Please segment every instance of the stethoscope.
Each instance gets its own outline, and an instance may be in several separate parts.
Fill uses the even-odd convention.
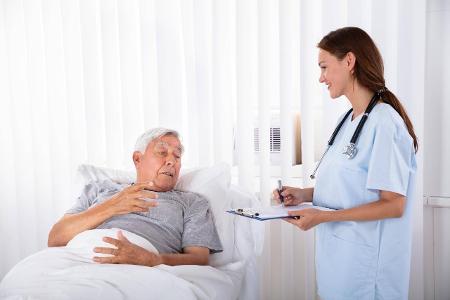
[[[377,103],[378,100],[381,96],[381,90],[376,92],[370,101],[364,113],[364,114],[359,122],[357,127],[348,145],[344,147],[342,154],[346,155],[348,159],[352,159],[356,156],[357,152],[356,142],[369,115],[369,114]],[[353,110],[352,107],[345,115],[344,117],[335,129],[331,137],[328,142],[327,148],[326,148],[313,172],[310,176],[311,179],[315,179],[315,175],[326,154],[330,148],[333,144],[336,137],[346,120]]]

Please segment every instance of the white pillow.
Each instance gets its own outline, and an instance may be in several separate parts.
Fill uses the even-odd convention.
[[[180,178],[175,187],[176,190],[187,191],[197,193],[203,196],[209,201],[215,220],[216,227],[223,246],[223,252],[210,255],[210,264],[215,267],[223,265],[232,261],[234,253],[234,228],[233,217],[225,211],[231,207],[231,198],[228,197],[228,191],[230,187],[230,183],[231,179],[229,166],[225,164],[218,164],[214,166],[185,172]]]
[[[175,187],[176,190],[187,191],[197,193],[203,196],[209,201],[215,220],[216,227],[224,250],[223,252],[210,255],[210,265],[217,267],[228,263],[233,260],[234,250],[234,216],[224,212],[230,208],[232,199],[228,195],[228,191],[230,187],[230,167],[226,164],[222,163],[214,166],[190,170],[182,170],[180,177]],[[84,185],[92,181],[110,180],[121,183],[129,183],[134,182],[136,177],[135,172],[112,169],[87,165],[79,165],[78,172],[81,176]]]
[[[95,166],[91,165],[83,164],[78,167],[78,172],[82,177],[84,185],[89,183],[93,181],[97,181],[110,180],[120,183],[130,183],[135,182],[136,178],[136,174],[134,171],[130,171],[120,170]]]

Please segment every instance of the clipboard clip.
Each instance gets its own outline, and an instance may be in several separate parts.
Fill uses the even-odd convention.
[[[234,209],[232,209],[228,211],[227,212],[246,217],[264,221],[266,220],[277,219],[289,218],[296,219],[296,220],[300,219],[300,216],[286,216],[278,217],[280,216],[274,217],[265,217],[258,212],[256,212],[250,209],[238,208]]]
[[[238,208],[234,210],[234,213],[247,217],[254,218],[259,216],[259,213],[257,212],[248,211],[241,208]]]

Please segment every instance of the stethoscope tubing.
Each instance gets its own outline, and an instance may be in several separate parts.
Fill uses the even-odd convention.
[[[351,159],[355,157],[357,152],[356,143],[364,126],[364,125],[367,120],[370,113],[377,103],[381,97],[379,92],[376,92],[370,101],[364,113],[364,114],[359,122],[351,139],[349,145],[346,146],[343,154],[347,155],[348,159]],[[334,141],[339,132],[346,120],[353,110],[352,107],[345,115],[344,117],[335,129],[332,134],[328,142],[327,148],[322,155],[315,168],[310,176],[311,179],[315,179],[315,176],[324,158],[328,151],[334,143]]]

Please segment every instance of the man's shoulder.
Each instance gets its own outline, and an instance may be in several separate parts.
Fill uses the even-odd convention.
[[[89,194],[99,194],[105,192],[115,191],[119,191],[123,189],[124,187],[123,185],[115,182],[109,179],[104,179],[100,180],[97,180],[91,181],[85,185],[84,189],[84,193]]]
[[[179,198],[189,203],[200,201],[201,202],[208,202],[206,198],[202,195],[198,193],[189,191],[172,190],[171,193],[175,195]]]
[[[174,189],[168,193],[171,193],[179,197],[186,198],[204,198],[201,194],[189,191],[183,191]]]

